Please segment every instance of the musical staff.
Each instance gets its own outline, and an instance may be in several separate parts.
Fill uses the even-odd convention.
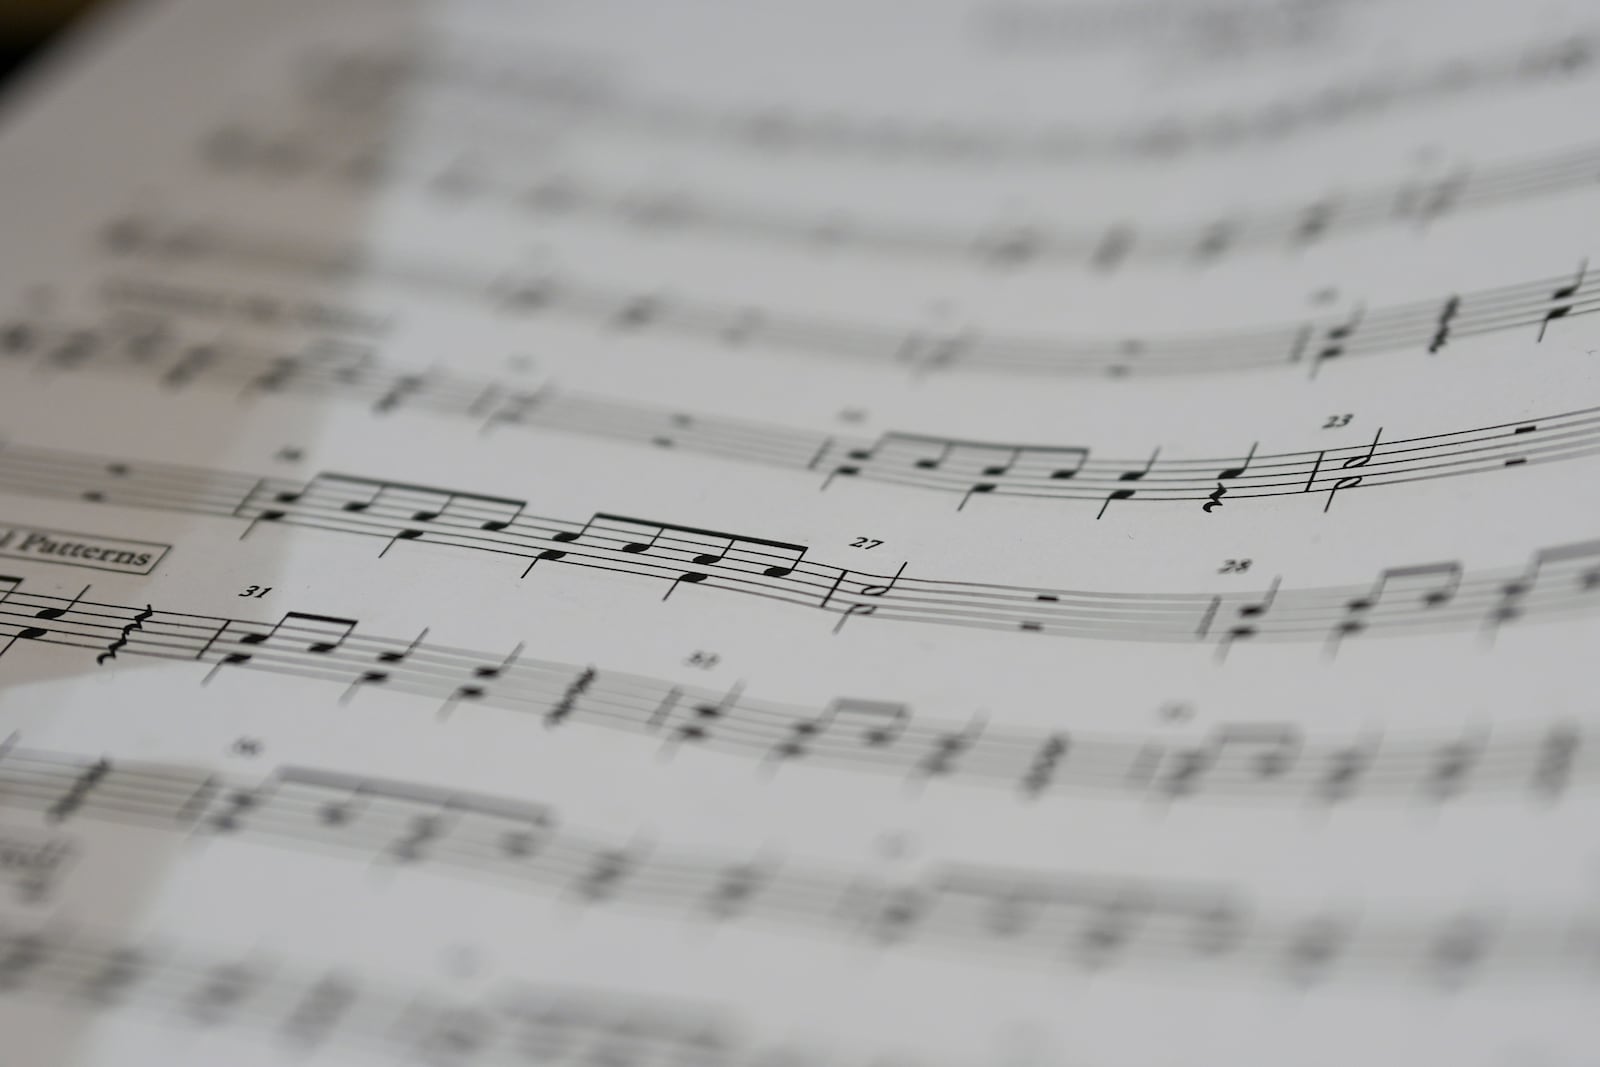
[[[1546,344],[1553,320],[1585,316],[1600,309],[1600,277],[1569,269],[1566,275],[1326,317],[1181,333],[1110,335],[1007,335],[974,328],[949,336],[926,336],[918,331],[762,308],[754,319],[749,306],[688,299],[663,299],[555,275],[510,280],[460,263],[355,254],[218,226],[156,225],[146,220],[125,217],[105,228],[102,242],[112,254],[149,265],[215,263],[327,281],[359,271],[362,276],[444,297],[491,303],[510,316],[563,316],[603,329],[651,330],[742,349],[763,348],[785,353],[905,367],[920,373],[947,371],[1125,377],[1215,373],[1291,368],[1316,376],[1329,361],[1388,352],[1414,352],[1442,359],[1441,320],[1448,308],[1448,340],[1517,332]]]
[[[215,173],[278,183],[317,183],[363,191],[375,179],[370,160],[382,157],[381,181],[385,188],[408,188],[450,204],[477,203],[536,221],[554,217],[594,220],[659,237],[695,237],[752,242],[799,251],[820,249],[904,260],[943,260],[985,270],[1079,267],[1104,273],[1130,263],[1199,267],[1244,255],[1299,251],[1334,240],[1405,227],[1423,233],[1431,224],[1457,215],[1594,189],[1600,180],[1600,145],[1586,144],[1519,158],[1456,167],[1439,174],[1356,188],[1306,203],[1265,204],[1177,224],[1153,221],[1013,220],[969,229],[936,221],[861,216],[842,223],[822,213],[812,216],[772,205],[664,186],[619,189],[591,175],[539,175],[544,168],[532,161],[484,162],[496,145],[474,154],[470,163],[455,159],[436,165],[408,161],[389,146],[357,143],[322,131],[235,121],[214,129],[198,144],[201,157]],[[1433,342],[1442,348],[1449,336],[1445,330]]]
[[[501,983],[470,999],[456,990],[410,988],[341,968],[315,969],[260,952],[232,958],[163,941],[135,943],[59,923],[41,927],[12,920],[0,925],[0,1002],[40,1000],[56,1010],[140,1012],[172,1027],[249,1030],[303,1057],[341,1044],[429,1063],[467,1066],[558,1062],[548,1056],[636,1067],[691,1063],[713,1066],[752,1063],[759,1057],[722,1014],[692,1002],[523,983]]]
[[[591,72],[546,69],[514,55],[495,56],[462,48],[432,49],[422,55],[358,49],[324,49],[309,57],[303,67],[303,101],[316,109],[362,112],[391,105],[397,95],[422,89],[452,105],[452,126],[476,122],[501,135],[527,127],[530,113],[563,118],[588,131],[603,123],[637,134],[706,141],[765,154],[800,153],[839,155],[849,159],[1019,166],[1098,160],[1166,162],[1181,156],[1278,143],[1412,107],[1482,92],[1542,87],[1591,75],[1596,41],[1591,31],[1584,30],[1476,56],[1454,56],[1433,66],[1328,86],[1299,95],[1278,96],[1257,106],[1098,128],[1064,126],[1031,130],[883,116],[853,118],[774,107],[743,111],[722,111],[671,99],[659,92],[626,94]]]
[[[1097,508],[1113,499],[1139,504],[1168,503],[1200,508],[1205,513],[1251,501],[1309,495],[1329,510],[1335,496],[1360,487],[1397,486],[1587,458],[1600,451],[1600,407],[1537,415],[1519,421],[1405,438],[1390,434],[1376,443],[1302,451],[1262,452],[1259,441],[1235,456],[1112,458],[1086,445],[1013,444],[888,431],[875,438],[840,435],[637,404],[547,386],[534,389],[432,369],[422,372],[388,366],[365,351],[273,351],[238,343],[194,345],[169,334],[155,344],[141,331],[130,338],[115,328],[97,330],[14,321],[0,326],[0,363],[31,361],[41,372],[122,373],[177,389],[198,385],[240,390],[245,396],[302,395],[367,404],[380,416],[406,409],[470,419],[485,428],[521,427],[598,437],[666,450],[819,475],[824,489],[842,479],[947,493],[964,509],[977,496],[1084,502]],[[198,347],[208,352],[207,369],[174,381],[171,368],[184,364]],[[76,354],[64,363],[57,356],[68,348]],[[1126,475],[1143,471],[1134,487]]]
[[[1386,805],[1518,801],[1543,805],[1559,801],[1568,791],[1600,787],[1600,759],[1577,723],[1554,722],[1475,740],[1470,761],[1458,758],[1461,735],[1310,736],[1295,722],[1224,723],[1201,730],[1156,730],[1122,733],[1022,727],[920,716],[904,703],[843,695],[818,708],[754,697],[744,688],[718,691],[607,670],[503,653],[365,633],[353,619],[333,622],[342,639],[328,642],[325,617],[289,611],[277,623],[159,610],[126,640],[123,654],[210,665],[212,673],[244,668],[321,683],[348,696],[366,687],[436,701],[447,710],[481,706],[528,715],[548,727],[614,730],[675,750],[683,745],[749,761],[768,772],[791,774],[808,767],[1012,791],[1022,801],[1081,797],[1161,803],[1330,807],[1355,803]],[[18,579],[0,579],[9,601],[0,605],[0,633],[37,630],[26,642],[95,652],[120,639],[127,621],[150,610],[84,600],[44,628],[31,624],[38,610],[64,600],[23,590]],[[1388,575],[1346,614],[1357,618],[1405,575]],[[1453,575],[1413,585],[1402,595],[1439,597],[1453,587]],[[1453,765],[1448,796],[1434,790],[1445,764]],[[80,778],[80,800],[99,780]]]
[[[717,921],[796,931],[816,931],[857,943],[956,953],[989,963],[1103,970],[1158,965],[1206,973],[1220,968],[1301,983],[1375,972],[1452,986],[1506,968],[1525,973],[1592,977],[1594,945],[1571,935],[1584,916],[1524,915],[1470,959],[1441,958],[1440,941],[1475,915],[1409,920],[1381,916],[1343,928],[1313,975],[1304,973],[1303,940],[1325,920],[1271,914],[1224,885],[1160,878],[939,864],[893,878],[810,865],[789,857],[764,863],[757,877],[748,861],[682,856],[659,849],[621,848],[559,825],[559,815],[544,805],[300,767],[282,767],[261,781],[217,783],[208,802],[194,808],[191,798],[215,780],[208,774],[111,761],[92,762],[13,746],[0,761],[0,809],[47,812],[93,768],[105,767],[102,788],[82,798],[72,817],[356,858],[401,869],[415,864],[443,874],[486,880],[528,893],[692,921]]]
[[[1274,591],[1268,608],[1253,591],[1163,593],[1060,589],[925,578],[874,573],[809,561],[807,546],[758,536],[600,513],[581,523],[527,514],[521,501],[343,474],[325,474],[300,482],[173,465],[114,463],[70,453],[7,447],[0,451],[0,486],[10,493],[235,519],[255,529],[265,525],[290,526],[382,539],[385,556],[398,542],[429,544],[521,558],[524,578],[542,563],[597,568],[670,583],[663,600],[684,584],[817,610],[837,616],[835,631],[856,617],[1083,638],[1228,646],[1244,636],[1256,641],[1323,642],[1348,634],[1349,603],[1365,599],[1360,585]],[[1361,633],[1397,635],[1491,630],[1525,620],[1553,620],[1589,614],[1600,605],[1600,540],[1538,549],[1525,569],[1486,570],[1463,580],[1447,600],[1384,596],[1364,611]]]

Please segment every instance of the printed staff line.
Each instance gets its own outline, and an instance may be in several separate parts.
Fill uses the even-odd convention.
[[[1227,490],[1217,506],[1236,506],[1240,500],[1304,493],[1335,495],[1361,488],[1412,483],[1587,458],[1600,438],[1600,409],[1586,408],[1482,427],[1314,450],[1263,454],[1258,447],[1232,456],[1206,458],[1101,459],[1091,447],[977,441],[889,431],[874,439],[819,433],[637,405],[581,394],[454,379],[444,372],[402,373],[366,357],[332,363],[314,354],[290,358],[238,347],[211,350],[206,376],[186,380],[178,389],[202,383],[240,388],[246,396],[302,393],[318,397],[389,396],[397,379],[424,379],[402,402],[376,405],[375,415],[389,415],[410,405],[431,413],[470,418],[487,431],[506,425],[581,434],[821,475],[824,489],[840,478],[957,494],[964,508],[975,495],[1127,503],[1213,501],[1219,485]],[[196,348],[168,338],[156,347],[141,333],[125,340],[108,331],[85,343],[85,331],[16,322],[0,330],[0,359],[34,360],[40,370],[123,372],[161,381],[171,360],[185,361]],[[51,357],[65,345],[79,354],[63,369]],[[136,360],[122,350],[136,342],[143,355]],[[497,400],[488,406],[476,401],[492,391]]]
[[[1145,262],[1201,267],[1245,253],[1296,252],[1330,241],[1408,226],[1420,232],[1440,220],[1473,211],[1594,188],[1600,180],[1600,146],[1587,144],[1486,164],[1457,166],[1441,176],[1413,178],[1318,196],[1300,204],[1213,213],[1203,222],[1164,224],[1124,219],[1098,223],[1016,220],[966,228],[929,221],[888,221],[851,211],[800,215],[772,204],[732,203],[725,197],[661,187],[622,192],[588,176],[530,177],[541,166],[532,161],[499,165],[497,174],[484,171],[481,152],[473,151],[471,166],[457,159],[437,167],[407,166],[387,150],[308,130],[276,129],[237,120],[213,131],[199,143],[199,156],[214,172],[242,178],[365,189],[375,184],[425,193],[453,205],[487,203],[499,211],[538,219],[569,216],[608,222],[652,237],[693,237],[761,243],[791,251],[942,260],[988,271],[1043,267],[1074,267],[1102,273]],[[497,143],[488,150],[504,154],[507,146]]]
[[[1296,722],[1219,723],[1200,733],[1163,729],[1117,734],[1058,727],[1023,727],[921,718],[904,702],[843,696],[816,707],[753,698],[738,683],[726,692],[595,668],[363,633],[357,621],[288,612],[276,623],[160,611],[129,641],[126,654],[229,668],[259,670],[337,687],[345,696],[374,688],[439,701],[445,711],[476,705],[537,716],[547,727],[594,726],[646,738],[670,749],[696,747],[749,760],[770,773],[799,764],[1011,789],[1027,801],[1060,793],[1169,803],[1192,800],[1336,805],[1361,800],[1401,804],[1515,798],[1543,804],[1559,800],[1569,789],[1600,787],[1600,761],[1578,725],[1561,722],[1504,736],[1481,734],[1308,736]],[[3,579],[0,630],[33,630],[28,641],[96,652],[114,641],[138,608],[26,592],[15,579]],[[39,613],[67,606],[53,618]]]
[[[1543,618],[1549,621],[1591,614],[1600,593],[1600,540],[1535,550],[1525,568],[1467,573],[1452,560],[1384,568],[1373,585],[1280,590],[1276,581],[1265,591],[1154,593],[1073,590],[920,577],[853,570],[810,560],[808,546],[749,535],[597,513],[582,523],[529,516],[522,500],[346,475],[320,474],[305,482],[228,475],[202,469],[153,464],[169,482],[186,470],[192,475],[193,495],[165,509],[245,523],[245,534],[264,525],[300,526],[382,540],[381,558],[403,541],[503,554],[527,561],[524,578],[543,562],[610,569],[667,584],[663,601],[688,584],[816,610],[835,618],[835,633],[851,618],[864,617],[1088,638],[1213,645],[1223,655],[1237,641],[1324,641],[1331,652],[1354,635],[1474,631],[1491,635],[1512,622]],[[80,455],[75,477],[62,465],[47,494],[97,505],[138,504],[139,466]],[[234,502],[211,495],[212,487],[228,480],[251,487]],[[25,493],[31,484],[23,479],[14,488]]]
[[[344,253],[239,229],[123,218],[106,227],[102,242],[112,255],[154,266],[223,262],[250,269],[302,278],[346,277],[353,273],[445,296],[494,304],[506,315],[567,317],[598,329],[636,333],[656,331],[745,351],[764,349],[793,355],[904,367],[923,374],[938,371],[1105,376],[1214,373],[1295,367],[1315,376],[1327,361],[1408,350],[1435,357],[1448,341],[1526,329],[1541,343],[1552,323],[1600,312],[1600,273],[1591,276],[1586,260],[1567,275],[1374,309],[1356,308],[1340,317],[1310,316],[1298,321],[1147,335],[999,335],[974,326],[946,333],[819,318],[798,313],[608,289],[551,275],[530,279],[498,277],[468,265]]]
[[[527,106],[545,107],[582,123],[585,133],[607,125],[635,134],[707,140],[729,148],[767,153],[808,153],[882,162],[1056,164],[1094,159],[1164,162],[1192,154],[1275,144],[1414,106],[1447,100],[1489,88],[1534,88],[1592,75],[1596,39],[1591,31],[1584,30],[1465,57],[1460,55],[1421,69],[1325,87],[1266,103],[1199,115],[1155,118],[1121,128],[1050,128],[1030,130],[889,117],[851,118],[791,111],[779,105],[747,111],[715,111],[655,94],[626,96],[528,66],[511,56],[498,61],[460,49],[431,51],[426,57],[373,50],[330,50],[307,59],[303,101],[321,112],[360,113],[392,103],[392,94],[416,86],[455,94],[442,111],[455,129],[474,122],[499,137],[524,129]]]
[[[694,1002],[593,989],[521,983],[498,983],[469,998],[454,990],[409,988],[369,975],[356,976],[341,967],[316,968],[261,952],[228,957],[163,940],[134,941],[57,921],[44,925],[9,922],[0,928],[0,998],[41,1000],[53,1009],[95,1014],[139,1010],[162,1025],[212,1031],[219,1028],[255,1030],[302,1055],[331,1046],[461,1065],[526,1064],[529,1048],[554,1050],[580,1057],[639,1057],[638,1062],[672,1061],[730,1065],[757,1060],[754,1049],[730,1027],[724,1016]]]
[[[427,869],[599,907],[641,910],[680,920],[748,924],[791,932],[820,931],[846,942],[955,954],[994,963],[1101,968],[1146,963],[1193,965],[1203,972],[1233,968],[1293,979],[1305,928],[1325,926],[1325,915],[1290,918],[1246,906],[1240,892],[1221,884],[1174,879],[938,863],[890,879],[817,866],[785,856],[732,859],[671,853],[636,839],[620,847],[562,827],[559,812],[547,805],[288,765],[250,783],[135,766],[137,801],[99,790],[122,775],[117,763],[14,750],[0,764],[0,804],[38,811],[47,822],[93,819],[103,811],[187,836],[213,836],[360,858],[400,869]],[[1491,966],[1567,978],[1592,972],[1593,946],[1572,940],[1574,922],[1593,921],[1589,916],[1526,916],[1485,938],[1466,967],[1438,947],[1454,922],[1386,915],[1349,925],[1335,967],[1317,968],[1317,977],[1354,969],[1418,975],[1425,981],[1458,982]],[[168,774],[166,811],[155,792]]]

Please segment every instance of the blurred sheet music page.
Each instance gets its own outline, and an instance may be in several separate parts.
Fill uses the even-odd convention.
[[[1175,1067],[1200,1064],[1552,1067],[1593,1062],[1600,963],[1600,716],[1592,694],[1600,596],[1600,248],[1589,224],[1600,204],[1600,20],[1592,4],[1337,0],[862,0],[748,5],[716,0],[157,0],[110,6],[0,99],[0,1060],[8,1067],[579,1064]]]

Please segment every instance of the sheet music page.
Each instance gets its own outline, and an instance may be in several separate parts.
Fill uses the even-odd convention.
[[[1592,696],[1600,598],[1600,264],[1592,225],[1600,192],[1600,18],[1588,3],[1334,0],[924,0],[741,4],[718,0],[158,0],[114,8],[12,88],[0,113],[0,1058],[19,1067],[552,1064],[1172,1067],[1201,1064],[1560,1067],[1594,1062],[1600,953],[1600,723]]]

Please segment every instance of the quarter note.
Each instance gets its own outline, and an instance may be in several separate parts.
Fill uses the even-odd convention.
[[[1137,482],[1145,478],[1153,468],[1159,456],[1160,448],[1154,450],[1144,467],[1139,469],[1124,471],[1118,474],[1117,480],[1121,482]],[[1118,488],[1110,492],[1103,501],[1096,518],[1101,519],[1111,502],[1130,499],[1135,496],[1136,490],[1132,488]]]
[[[1551,305],[1541,320],[1536,338],[1536,342],[1542,342],[1549,324],[1556,319],[1563,318],[1571,314],[1575,303],[1574,299],[1581,288],[1586,274],[1588,261],[1586,257],[1581,262],[1577,274],[1571,282],[1555,289],[1550,296]]]
[[[1311,366],[1311,375],[1314,377],[1323,362],[1344,355],[1350,340],[1358,328],[1364,314],[1364,306],[1357,305],[1347,319],[1326,329],[1324,335],[1322,345],[1314,354]]]

